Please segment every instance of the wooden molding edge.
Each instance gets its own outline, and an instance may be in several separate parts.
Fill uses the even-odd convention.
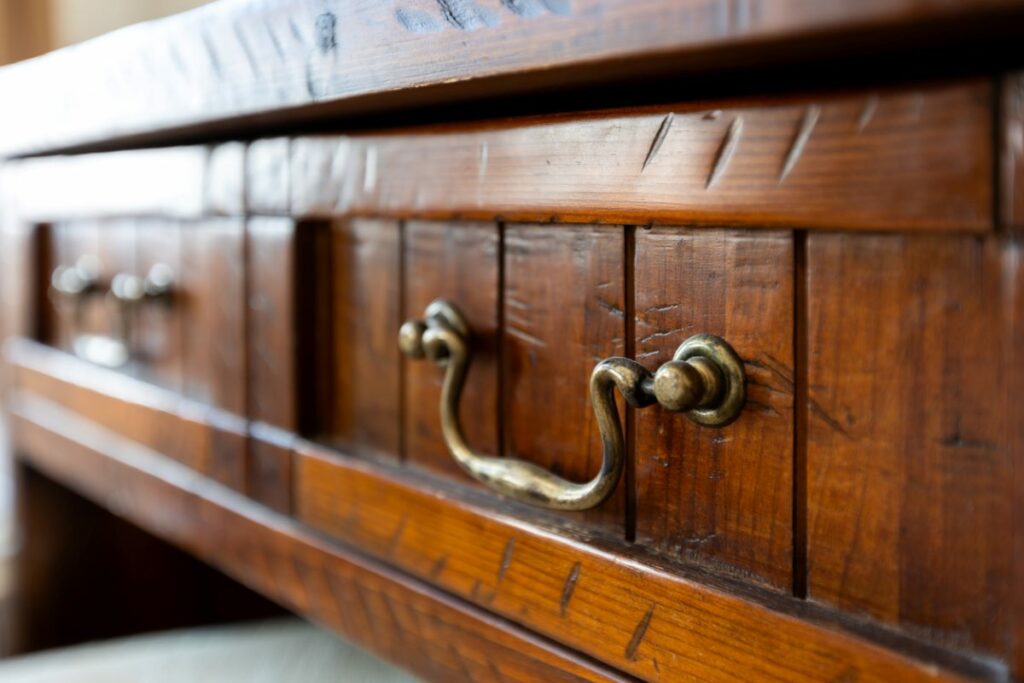
[[[376,562],[319,539],[289,520],[194,472],[46,400],[23,393],[12,397],[10,427],[15,448],[25,461],[127,519],[208,562],[256,590],[390,660],[432,680],[530,680],[597,681],[624,680],[618,674],[397,573]]]
[[[622,670],[644,678],[736,679],[756,672],[770,678],[818,680],[856,675],[859,680],[952,680],[961,677],[1005,680],[1006,665],[993,659],[952,654],[892,635],[882,644],[815,617],[796,599],[782,599],[779,606],[710,585],[554,530],[465,502],[443,491],[423,489],[371,465],[297,439],[292,451],[296,515],[302,527],[318,530],[409,575]],[[20,341],[8,346],[7,355],[16,372],[15,426],[43,420],[30,412],[31,404],[68,412],[64,404],[81,405],[72,395],[101,403],[108,388],[119,383],[146,386],[136,380],[93,367],[33,342]],[[42,436],[35,446],[14,429],[15,442],[30,461],[48,462],[54,476],[74,481],[86,475],[76,459],[48,452]],[[119,487],[108,487],[102,478],[87,480],[89,496],[116,502]],[[183,506],[148,513],[172,526],[177,516],[193,514]],[[217,486],[167,460],[190,487]],[[63,441],[75,439],[51,421],[45,424]],[[84,367],[71,380],[61,376],[68,365]],[[164,460],[154,457],[145,461],[148,468]],[[94,424],[112,439],[116,434]],[[267,511],[268,519],[285,520]],[[152,393],[170,393],[150,386]],[[156,524],[145,517],[139,523]]]

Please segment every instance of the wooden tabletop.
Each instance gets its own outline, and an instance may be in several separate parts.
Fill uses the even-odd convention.
[[[75,148],[192,140],[214,137],[250,137],[300,123],[329,120],[412,105],[433,104],[477,97],[542,91],[573,85],[595,85],[659,74],[759,64],[776,59],[807,60],[840,50],[855,54],[872,46],[901,44],[934,45],[1010,29],[1024,13],[1020,0],[537,0],[222,0],[188,13],[132,27],[0,71],[0,156],[12,156]]]

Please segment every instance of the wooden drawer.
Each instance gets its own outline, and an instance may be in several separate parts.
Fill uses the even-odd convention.
[[[847,677],[850,670],[881,680],[967,675],[999,678],[1018,652],[1008,636],[1020,619],[1008,606],[1022,574],[1012,548],[971,532],[981,526],[1012,536],[1021,505],[1011,454],[1019,441],[1011,408],[991,408],[1020,384],[1014,363],[1019,283],[1017,244],[995,232],[991,84],[979,81],[925,89],[702,105],[394,133],[259,140],[248,146],[244,164],[213,162],[233,155],[197,148],[21,162],[11,187],[34,187],[43,171],[73,176],[97,162],[131,175],[163,155],[197,156],[154,197],[69,198],[60,210],[26,190],[19,220],[36,228],[53,268],[91,249],[102,255],[104,279],[124,270],[141,276],[158,260],[174,261],[176,306],[133,317],[133,360],[119,374],[72,363],[55,370],[60,353],[26,341],[12,346],[18,416],[30,456],[57,472],[69,466],[45,447],[59,442],[90,462],[110,455],[120,476],[185,482],[198,498],[221,500],[204,488],[212,477],[244,494],[261,524],[286,526],[314,546],[352,547],[408,577],[636,677]],[[580,511],[553,510],[504,496],[457,465],[441,417],[447,368],[400,353],[400,330],[441,298],[466,317],[471,360],[465,389],[454,409],[474,453],[524,461],[577,483],[597,475],[606,448],[589,384],[595,365],[622,356],[654,372],[695,334],[716,335],[739,355],[745,395],[742,411],[731,423],[707,427],[655,405],[631,406],[615,393],[625,466],[608,497]],[[259,545],[241,547],[225,562],[305,613],[330,620],[346,610],[322,599],[334,584],[316,551],[298,563]],[[166,473],[119,455],[144,446],[182,462],[194,471]],[[35,336],[72,349],[77,323],[60,310]],[[95,442],[60,432],[58,416],[104,429]],[[115,334],[102,302],[91,302],[87,330]],[[245,201],[194,187],[198,167],[214,187],[245,187]],[[125,506],[157,528],[168,520],[130,500]],[[76,468],[73,481],[99,496],[103,485]]]

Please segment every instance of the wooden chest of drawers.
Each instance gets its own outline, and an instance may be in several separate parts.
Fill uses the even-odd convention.
[[[672,104],[419,125],[364,120],[275,137],[254,126],[251,140],[13,159],[2,167],[6,410],[16,457],[279,601],[431,679],[882,680],[1019,678],[1024,670],[1024,419],[1015,397],[1024,389],[1024,272],[1020,264],[1021,78],[1003,65],[968,60],[953,76],[888,78],[865,67],[858,84],[786,88],[788,92],[738,99],[729,92]],[[484,3],[438,3],[473,41],[532,27],[541,15],[579,27],[630,17],[676,21],[672,3],[592,3],[614,16],[598,20],[570,3],[502,3],[506,23],[489,29]],[[770,18],[836,16],[896,29],[915,25],[855,3],[805,4],[791,15],[769,3],[725,3],[737,34]],[[994,24],[1019,16],[1016,3],[977,3],[908,15],[924,27],[962,20],[965,38],[1020,33]],[[321,56],[308,57],[309,88],[326,87],[358,108],[359,85],[317,85],[330,66],[333,9],[307,16],[304,5],[293,16],[314,21]],[[103,128],[54,131],[11,151],[47,151],[89,142]],[[433,31],[427,4],[388,9],[410,32]],[[116,133],[135,135],[148,119],[140,113]],[[181,143],[188,130],[159,138]],[[665,68],[650,56],[651,77]]]

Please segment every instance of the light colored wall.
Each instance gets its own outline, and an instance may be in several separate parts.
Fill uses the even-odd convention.
[[[108,32],[124,26],[181,12],[206,4],[210,0],[50,0],[53,31],[54,48],[73,44]]]

